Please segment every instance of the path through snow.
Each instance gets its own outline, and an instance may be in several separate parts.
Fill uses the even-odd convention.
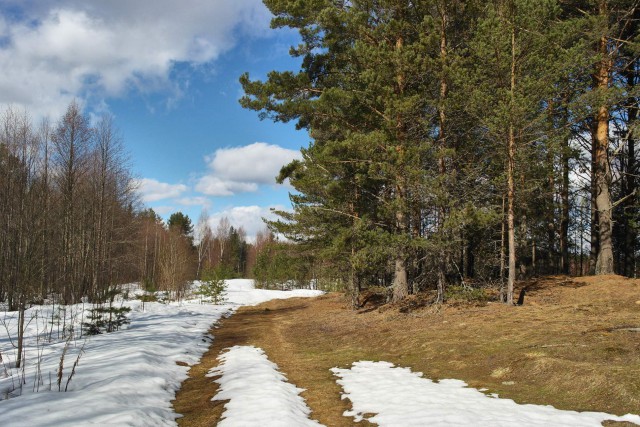
[[[146,302],[144,311],[139,300],[125,301],[132,309],[130,314],[131,324],[127,329],[91,337],[87,341],[79,364],[66,392],[57,392],[56,379],[64,342],[44,344],[43,331],[51,318],[51,306],[35,307],[27,311],[28,326],[25,333],[26,355],[25,383],[20,396],[0,401],[0,426],[11,427],[111,425],[124,426],[175,426],[177,414],[172,410],[171,401],[180,385],[187,377],[188,366],[179,366],[175,362],[184,362],[190,365],[196,364],[211,343],[207,332],[216,321],[243,305],[254,305],[268,300],[318,295],[322,292],[309,290],[273,291],[254,289],[252,280],[229,280],[228,285],[227,302],[223,305],[200,304],[198,300],[166,304]],[[16,355],[8,336],[16,337],[18,313],[10,312],[0,315],[7,328],[0,327],[0,353],[4,357],[0,367],[0,391],[14,389],[20,379],[4,375],[6,369],[15,373],[14,362]],[[65,359],[63,374],[63,388],[82,345],[82,340],[72,341]],[[42,381],[38,394],[33,392],[39,349],[42,353],[41,363]],[[79,312],[83,306],[75,306],[72,310]],[[49,391],[50,381],[53,391]]]

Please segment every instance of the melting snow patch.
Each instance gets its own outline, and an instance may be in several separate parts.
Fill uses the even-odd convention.
[[[317,421],[309,419],[310,410],[303,399],[299,394],[303,390],[287,382],[286,377],[278,371],[277,365],[268,360],[263,350],[252,346],[235,346],[219,357],[220,365],[209,372],[208,376],[220,376],[215,382],[220,384],[220,390],[213,400],[230,400],[226,404],[219,426],[322,426]]]
[[[277,291],[254,289],[253,280],[228,280],[227,302],[221,305],[199,304],[198,300],[164,304],[146,303],[143,310],[140,300],[122,302],[133,309],[130,314],[131,323],[128,328],[116,332],[89,337],[67,392],[58,392],[56,382],[64,342],[48,343],[42,336],[45,325],[51,328],[52,306],[34,307],[27,311],[25,330],[25,386],[16,391],[19,396],[6,400],[0,395],[0,426],[5,427],[49,427],[97,425],[160,426],[175,426],[177,416],[170,404],[176,391],[187,376],[188,366],[196,363],[209,346],[211,338],[207,333],[211,326],[223,316],[227,316],[243,305],[254,305],[268,300],[320,295],[320,291],[303,290]],[[15,389],[23,377],[4,373],[16,363],[11,338],[17,335],[17,312],[7,312],[0,315],[0,393]],[[63,390],[84,340],[72,341],[65,358],[62,381]],[[34,392],[39,367],[41,371],[42,381],[38,393]],[[81,314],[82,305],[66,308]]]
[[[343,399],[348,398],[352,403],[352,410],[344,412],[344,416],[353,416],[358,421],[362,420],[365,413],[373,413],[377,415],[367,419],[381,426],[516,426],[591,426],[600,427],[603,420],[624,421],[640,424],[640,416],[630,414],[620,417],[604,413],[565,411],[556,409],[551,406],[521,405],[509,399],[501,399],[489,397],[475,389],[469,388],[463,381],[450,379],[442,380],[437,383],[422,377],[422,373],[414,373],[408,368],[394,367],[392,363],[361,361],[353,364],[351,369],[332,368],[332,372],[339,378],[338,382],[344,390]]]

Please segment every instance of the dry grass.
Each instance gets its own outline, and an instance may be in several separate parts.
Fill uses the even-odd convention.
[[[193,367],[174,404],[176,411],[185,415],[180,425],[191,426],[215,425],[222,411],[222,402],[209,402],[217,390],[211,379],[203,376],[217,363],[216,358],[222,349],[238,344],[260,346],[295,386],[307,389],[303,395],[313,412],[311,416],[327,426],[354,426],[353,419],[342,416],[349,403],[339,398],[341,391],[329,369],[334,366],[347,367],[357,360],[384,360],[422,372],[430,379],[452,378],[461,379],[473,387],[482,388],[522,403],[550,404],[563,409],[602,411],[618,414],[637,412],[640,405],[640,334],[634,331],[640,324],[640,282],[615,276],[572,279],[557,277],[526,283],[528,291],[524,307],[508,307],[501,304],[452,304],[437,308],[414,300],[409,306],[376,308],[370,306],[360,312],[351,311],[341,294],[333,294],[314,299],[274,301],[256,307],[244,308],[211,332],[217,337],[200,364]]]

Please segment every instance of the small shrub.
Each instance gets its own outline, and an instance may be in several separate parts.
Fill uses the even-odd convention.
[[[155,297],[157,302],[164,304],[167,304],[170,300],[170,293],[167,291],[158,291],[154,293],[154,297]]]
[[[156,302],[157,300],[157,298],[155,294],[144,294],[140,296],[140,300],[144,303],[145,302]]]
[[[214,304],[220,304],[226,300],[226,285],[225,281],[220,279],[215,280],[206,280],[201,282],[200,289],[196,292],[201,296],[210,300]]]
[[[101,304],[89,310],[89,314],[87,317],[87,322],[83,323],[84,332],[88,335],[94,335],[112,332],[119,330],[123,325],[131,323],[126,315],[131,311],[130,307],[123,306],[117,307],[113,305],[115,297],[119,292],[116,290],[110,290],[105,294],[108,299],[108,305]]]
[[[220,304],[226,300],[226,290],[227,286],[225,280],[218,277],[221,277],[214,271],[208,270],[203,273],[200,287],[196,294],[200,295],[202,298],[206,298],[214,304]]]
[[[116,307],[110,306],[108,307],[98,307],[91,309],[88,318],[88,322],[83,323],[83,326],[87,335],[93,335],[112,332],[119,330],[123,325],[131,323],[127,316],[127,314],[131,311],[131,307]]]

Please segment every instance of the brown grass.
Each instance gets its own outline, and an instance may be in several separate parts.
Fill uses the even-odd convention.
[[[177,395],[174,408],[185,417],[178,422],[185,426],[215,425],[221,414],[224,402],[210,402],[218,387],[205,374],[217,363],[216,358],[222,349],[235,345],[254,345],[262,348],[296,386],[307,389],[302,394],[312,411],[312,417],[328,426],[354,426],[353,419],[341,415],[349,407],[348,402],[340,399],[341,391],[329,369],[336,366],[347,367],[357,360],[384,360],[422,372],[430,379],[454,378],[464,380],[472,387],[483,388],[521,403],[550,404],[562,409],[601,411],[617,414],[638,413],[640,405],[640,334],[632,329],[640,326],[640,281],[608,276],[573,279],[558,277],[529,282],[524,307],[508,307],[501,304],[469,304],[459,303],[436,307],[414,301],[401,307],[369,307],[359,312],[350,311],[343,296],[332,294],[313,299],[274,301],[255,307],[243,308],[211,333],[217,337],[199,365],[192,367],[189,378]]]

